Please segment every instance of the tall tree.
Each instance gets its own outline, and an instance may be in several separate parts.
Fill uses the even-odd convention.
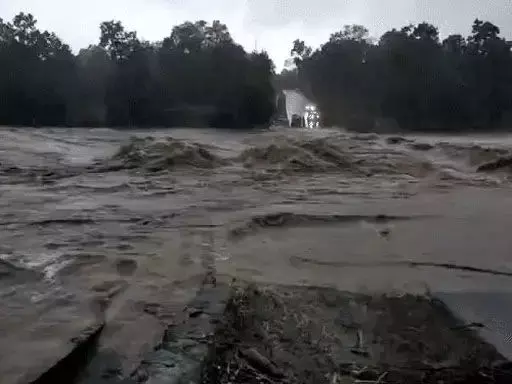
[[[0,121],[6,124],[17,124],[26,125],[39,124],[52,125],[69,123],[69,108],[76,82],[74,66],[75,62],[69,47],[60,40],[55,34],[37,30],[37,20],[30,14],[20,13],[14,17],[12,23],[0,21],[0,65],[2,69],[0,76]]]
[[[305,45],[299,39],[293,43],[292,57],[297,65],[299,84],[307,91],[305,84],[312,84],[312,96],[319,104],[325,115],[331,123],[345,125],[359,129],[372,130],[375,121],[381,118],[393,118],[402,128],[422,130],[479,129],[495,129],[504,126],[512,116],[512,65],[511,44],[500,37],[500,29],[492,23],[478,20],[473,23],[471,35],[465,38],[460,35],[451,35],[441,42],[437,28],[429,23],[422,23],[391,30],[383,34],[377,43],[373,43],[364,27],[358,26],[346,26],[341,31],[333,33],[327,42],[316,50],[305,55]]]

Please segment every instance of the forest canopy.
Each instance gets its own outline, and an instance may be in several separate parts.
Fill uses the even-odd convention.
[[[294,41],[290,52],[292,65],[277,75],[267,52],[248,52],[234,41],[227,26],[219,21],[188,21],[176,26],[161,41],[151,42],[141,39],[135,31],[126,30],[120,21],[101,22],[99,42],[75,53],[55,33],[38,30],[36,19],[30,14],[20,13],[10,21],[0,20],[0,124],[30,126],[108,126],[112,127],[199,126],[246,128],[269,125],[276,113],[276,93],[283,89],[299,88],[320,107],[325,125],[337,125],[359,130],[374,130],[394,128],[429,131],[506,129],[512,127],[512,61],[511,44],[501,36],[499,27],[489,22],[475,19],[470,36],[452,35],[441,38],[439,30],[431,24],[422,23],[391,30],[373,40],[365,26],[351,25],[333,33],[325,43],[314,50],[299,39]]]
[[[100,38],[97,44],[82,49],[76,54],[54,33],[38,30],[35,18],[30,14],[20,13],[10,22],[0,21],[0,124],[15,125],[120,126],[177,126],[253,127],[267,123],[274,112],[275,101],[272,80],[274,73],[273,63],[265,52],[248,53],[232,39],[227,26],[218,21],[210,23],[204,21],[188,22],[175,26],[167,37],[158,42],[143,41],[134,31],[127,31],[120,21],[105,21],[100,26]]]
[[[441,40],[439,30],[431,24],[422,23],[388,31],[377,40],[370,39],[369,32],[364,26],[356,25],[346,26],[340,31],[333,33],[321,47],[314,50],[299,39],[294,42],[291,51],[295,68],[283,71],[278,80],[281,85],[300,88],[320,106],[327,123],[359,129],[385,129],[383,122],[391,121],[403,129],[430,131],[479,129],[483,130],[512,128],[512,64],[511,43],[501,37],[499,26],[476,19],[470,36],[450,35]]]

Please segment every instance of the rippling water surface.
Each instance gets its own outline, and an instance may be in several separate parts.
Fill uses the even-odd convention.
[[[343,289],[367,291],[483,290],[512,290],[512,236],[512,198],[509,169],[477,173],[478,165],[506,157],[512,145],[510,136],[438,137],[433,136],[387,137],[368,134],[351,134],[335,129],[312,131],[286,130],[246,133],[207,130],[117,131],[106,129],[55,129],[23,130],[3,128],[0,132],[0,375],[14,382],[20,373],[45,362],[43,357],[73,335],[100,311],[106,310],[112,346],[119,347],[128,334],[136,345],[138,333],[142,342],[155,326],[147,308],[153,304],[171,312],[176,304],[187,301],[206,271],[213,270],[219,275],[263,282],[331,286]]]

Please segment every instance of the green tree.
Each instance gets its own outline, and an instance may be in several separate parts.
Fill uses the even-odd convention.
[[[371,130],[378,119],[387,118],[395,120],[402,128],[419,130],[482,129],[493,129],[502,127],[512,115],[512,65],[511,44],[500,36],[500,29],[491,23],[477,20],[473,24],[471,35],[466,38],[460,35],[450,35],[441,42],[437,28],[429,23],[410,25],[388,31],[375,44],[368,36],[368,32],[363,26],[346,26],[341,31],[333,33],[327,42],[315,51],[306,51],[304,42],[297,40],[293,44],[292,55],[297,65],[299,84],[319,105],[324,114],[332,124],[340,124],[359,129]]]
[[[39,124],[52,125],[67,124],[69,120],[69,108],[76,82],[74,66],[74,58],[68,46],[61,41],[55,34],[37,30],[37,22],[31,14],[20,13],[14,17],[12,23],[0,21],[0,64],[2,71],[0,78],[0,121],[6,124],[19,124],[24,125]]]
[[[92,45],[87,48],[80,50],[77,57],[77,75],[79,82],[77,89],[77,93],[76,102],[73,106],[73,122],[75,125],[90,126],[101,126],[107,124],[107,112],[106,97],[109,81],[115,70],[115,64],[112,62],[108,53],[104,48],[96,45]]]

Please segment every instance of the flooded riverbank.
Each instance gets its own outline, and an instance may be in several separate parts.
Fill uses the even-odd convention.
[[[312,131],[284,130],[248,133],[192,130],[125,132],[103,129],[52,129],[30,130],[4,128],[0,132],[0,237],[0,357],[0,372],[8,383],[31,381],[56,358],[41,352],[50,349],[58,356],[65,340],[98,321],[98,315],[108,320],[103,333],[112,347],[125,353],[123,361],[127,370],[136,365],[153,333],[165,327],[165,317],[155,318],[147,308],[158,305],[160,313],[170,313],[195,295],[198,284],[209,272],[226,279],[236,278],[267,284],[323,286],[355,292],[411,292],[479,290],[512,292],[512,266],[509,260],[512,239],[508,233],[512,223],[512,198],[508,168],[479,172],[478,166],[509,156],[512,137],[392,137],[363,134],[351,134],[335,129]],[[130,349],[125,346],[127,333],[133,338]]]

